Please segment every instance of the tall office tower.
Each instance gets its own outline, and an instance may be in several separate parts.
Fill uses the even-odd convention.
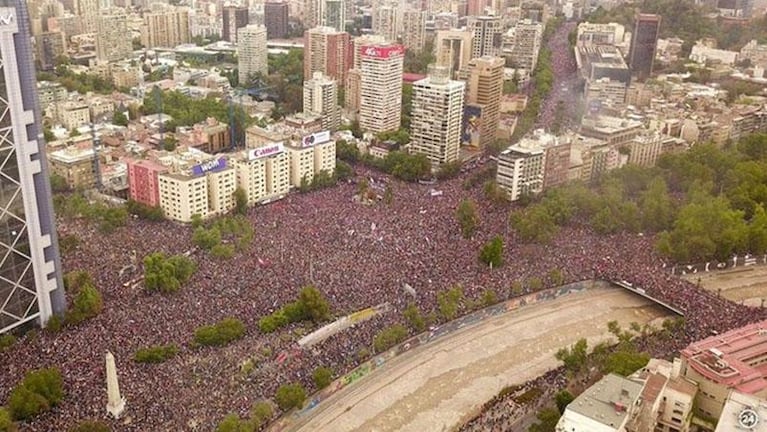
[[[37,62],[39,70],[46,71],[51,71],[55,69],[57,65],[57,58],[66,52],[65,47],[64,36],[62,32],[58,31],[52,32],[43,32],[35,37],[37,56]]]
[[[0,334],[35,320],[44,325],[53,314],[63,313],[66,307],[49,179],[35,79],[28,11],[24,0],[0,0],[0,15],[14,17],[0,27],[0,50],[2,81],[0,89],[0,151],[3,155],[0,165],[0,206],[2,210],[0,237],[0,247],[4,251],[0,256]]]
[[[142,44],[148,48],[163,47],[168,48],[172,48],[191,41],[191,33],[189,25],[189,11],[185,8],[177,7],[161,4],[154,4],[153,9],[144,14],[144,23],[141,36]]]
[[[487,0],[467,0],[466,7],[467,5],[466,15],[471,16],[480,16],[485,15],[486,11],[488,4]]]
[[[495,141],[500,117],[500,102],[503,90],[504,68],[504,62],[503,58],[486,56],[479,58],[475,58],[470,61],[468,67],[469,71],[467,103],[478,106],[481,111],[479,133],[480,137],[479,144],[483,148]]]
[[[360,74],[360,103],[359,124],[362,129],[376,133],[386,131],[399,130],[401,121],[401,108],[403,63],[405,50],[402,45],[385,43],[374,45],[362,46]]]
[[[322,130],[336,131],[340,125],[340,109],[338,105],[338,100],[337,85],[336,81],[326,76],[321,72],[314,72],[312,79],[305,81],[303,91],[303,111],[308,114],[313,114],[321,116],[322,120]]]
[[[635,27],[630,48],[629,61],[629,66],[633,75],[638,77],[641,82],[652,74],[654,60],[661,20],[661,16],[652,14],[637,14],[635,21]]]
[[[360,70],[361,62],[362,47],[369,45],[381,44],[386,42],[386,40],[383,36],[379,35],[365,35],[354,38],[352,44],[352,68]]]
[[[264,22],[267,29],[267,39],[283,39],[287,37],[288,33],[288,28],[289,6],[287,2],[281,1],[272,1],[264,3]]]
[[[419,52],[423,50],[425,42],[426,11],[412,9],[408,9],[402,12],[402,30],[401,32],[403,45],[409,50]]]
[[[222,39],[229,42],[236,43],[237,41],[237,30],[245,26],[249,23],[248,11],[247,7],[231,6],[227,6],[223,8],[222,19]]]
[[[527,69],[532,72],[536,65],[539,51],[541,46],[543,31],[543,24],[526,19],[518,22],[515,27],[514,37],[514,41],[511,53],[512,61],[515,67]]]
[[[346,74],[350,67],[352,55],[351,50],[350,35],[345,32],[340,32],[330,27],[316,27],[305,32],[304,51],[304,80],[312,79],[314,72],[321,72],[340,83],[345,83]]]
[[[411,150],[416,153],[424,154],[435,165],[451,162],[458,161],[461,137],[465,86],[464,82],[451,80],[449,67],[431,65],[428,77],[413,83],[413,92],[410,135],[411,141]]]
[[[263,76],[269,75],[268,74],[267,30],[265,26],[251,24],[241,28],[237,32],[238,77],[240,83],[244,85],[248,82],[251,75],[259,73]]]
[[[129,58],[132,52],[132,41],[125,35],[129,34],[126,14],[115,11],[112,13],[103,15],[98,18],[97,23],[96,48],[97,59],[112,62]]]
[[[502,25],[500,17],[492,16],[472,16],[467,18],[467,29],[472,32],[473,36],[472,43],[472,58],[476,58],[486,56],[497,56],[500,52],[502,36]]]
[[[74,0],[73,5],[73,13],[81,18],[82,29],[83,33],[95,33],[97,28],[97,21],[100,11],[100,0]]]
[[[343,0],[324,0],[325,3],[323,21],[321,25],[334,28],[339,31],[346,31],[346,2]]]
[[[454,30],[441,30],[437,32],[435,44],[436,63],[441,66],[446,66],[450,68],[453,77],[461,70],[466,68],[472,57],[472,33],[468,31]]]
[[[396,42],[398,37],[399,21],[399,11],[397,7],[393,6],[387,6],[383,5],[374,9],[372,17],[372,29],[374,34],[383,36],[387,42]]]
[[[304,0],[303,6],[304,4],[303,22],[304,28],[310,29],[321,25],[324,14],[324,8],[325,4],[324,0]]]
[[[347,76],[344,89],[344,106],[346,111],[351,117],[356,118],[359,111],[360,93],[360,86],[361,80],[360,71],[357,69],[351,69],[347,72]]]

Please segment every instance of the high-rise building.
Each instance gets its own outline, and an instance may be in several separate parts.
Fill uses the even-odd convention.
[[[543,189],[543,184],[545,157],[545,151],[540,148],[515,145],[499,153],[496,177],[496,181],[499,187],[505,191],[511,201],[517,201],[521,196],[539,194]]]
[[[352,60],[350,37],[348,33],[339,31],[331,27],[316,27],[305,32],[304,51],[304,80],[312,79],[314,72],[321,72],[340,83],[345,83],[346,75]]]
[[[172,48],[191,41],[191,36],[189,24],[189,11],[185,8],[171,6],[157,3],[153,5],[153,9],[144,14],[144,23],[141,36],[142,44],[148,48],[161,47]]]
[[[99,0],[73,0],[73,13],[81,18],[82,33],[92,33],[96,32],[97,26],[97,19],[99,15],[101,7],[101,4]]]
[[[408,9],[402,12],[402,30],[401,32],[403,45],[409,50],[419,52],[423,50],[425,42],[426,11],[414,9]]]
[[[443,66],[430,66],[428,77],[413,83],[413,91],[410,134],[411,142],[411,150],[416,153],[424,154],[435,165],[459,160],[465,86],[465,82],[450,80],[450,68]]]
[[[249,22],[248,7],[230,6],[223,7],[222,20],[222,39],[229,42],[236,43],[237,41],[237,30],[242,27],[246,26]]]
[[[267,39],[282,39],[287,37],[288,33],[288,28],[289,6],[287,2],[281,1],[272,1],[264,3],[264,22],[267,29]]]
[[[336,81],[326,76],[321,72],[314,72],[312,79],[308,80],[304,82],[303,97],[303,110],[305,113],[318,115],[322,117],[322,129],[334,131],[340,126],[340,110],[338,104],[338,100],[337,85]]]
[[[359,69],[350,69],[347,73],[346,83],[344,89],[344,106],[347,113],[355,119],[359,111],[360,89],[361,78]]]
[[[3,190],[0,201],[3,216],[0,222],[0,247],[3,251],[0,260],[0,334],[34,320],[44,325],[53,314],[63,313],[66,308],[48,170],[42,130],[41,115],[36,88],[29,16],[25,0],[1,0],[0,6],[4,15],[14,17],[0,27],[0,50],[2,81],[0,89],[0,151],[4,156],[0,165],[0,186]]]
[[[325,26],[334,28],[339,31],[346,31],[346,2],[343,0],[324,0],[325,2],[324,15],[322,25]]]
[[[324,10],[325,4],[324,0],[304,0],[303,24],[305,28],[310,29],[322,25],[322,18],[324,15]]]
[[[36,42],[37,60],[39,70],[48,71],[54,70],[57,64],[57,58],[61,55],[65,54],[65,45],[63,32],[58,31],[51,32],[43,32],[35,37]]]
[[[352,68],[359,70],[361,65],[362,48],[363,46],[379,44],[388,42],[383,36],[379,35],[362,35],[364,36],[355,37],[352,42],[353,46],[352,48],[353,52],[352,57]]]
[[[441,30],[437,32],[435,46],[436,63],[439,65],[450,67],[453,77],[461,70],[467,67],[472,57],[472,33],[468,31],[454,30]]]
[[[118,13],[116,10],[115,13],[101,15],[97,21],[96,49],[97,59],[110,62],[122,60],[130,57],[132,50],[132,41],[125,35],[128,34],[127,17],[125,13]]]
[[[511,57],[513,65],[518,68],[522,68],[532,72],[537,64],[538,55],[541,45],[543,30],[543,24],[527,19],[519,21],[515,26],[514,33],[514,41],[511,52]]]
[[[652,74],[654,60],[661,20],[661,16],[652,14],[637,14],[635,21],[635,27],[632,39],[629,56],[629,65],[632,75],[637,76],[641,82]]]
[[[504,59],[486,56],[470,60],[468,67],[469,74],[467,103],[478,105],[481,109],[481,120],[479,132],[480,136],[479,145],[485,147],[495,141],[500,118],[500,102],[503,90],[504,68]]]
[[[360,74],[361,74],[360,91],[360,105],[359,124],[362,129],[376,133],[386,131],[399,130],[401,121],[402,75],[403,71],[404,49],[403,45],[383,43],[385,44],[362,46]]]
[[[260,73],[263,77],[268,74],[267,28],[261,25],[252,24],[238,29],[238,33],[237,37],[238,73],[239,82],[244,84],[248,82],[251,75]]]
[[[485,15],[486,11],[488,4],[487,0],[467,0],[466,5],[467,6],[466,15],[471,16],[480,16]]]
[[[400,11],[396,6],[383,5],[374,9],[372,17],[372,29],[374,34],[383,36],[387,42],[397,42],[398,38],[398,34],[400,17]]]
[[[472,32],[473,36],[472,43],[472,58],[476,58],[486,56],[497,56],[500,52],[502,37],[502,25],[501,18],[496,16],[471,16],[467,18],[467,29]]]

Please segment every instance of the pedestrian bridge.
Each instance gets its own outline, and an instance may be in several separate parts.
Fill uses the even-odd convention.
[[[622,288],[647,299],[660,306],[672,312],[677,315],[684,317],[684,313],[680,310],[663,301],[659,300],[654,297],[647,294],[643,288],[635,286],[629,282],[624,280],[618,281],[610,281],[612,284]]]

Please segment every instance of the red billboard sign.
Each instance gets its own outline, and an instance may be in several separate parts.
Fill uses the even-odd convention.
[[[361,47],[361,53],[363,57],[374,58],[379,58],[386,59],[394,55],[404,55],[405,49],[404,45],[369,45]]]

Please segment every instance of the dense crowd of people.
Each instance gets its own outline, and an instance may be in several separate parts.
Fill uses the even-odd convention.
[[[57,334],[42,332],[24,338],[0,356],[6,372],[0,376],[0,400],[6,400],[9,391],[29,369],[58,364],[64,374],[67,397],[60,407],[28,423],[25,429],[35,431],[64,430],[82,420],[105,416],[104,354],[108,349],[116,355],[121,388],[127,400],[126,416],[115,430],[210,430],[230,410],[244,415],[257,399],[271,398],[279,385],[297,381],[312,389],[311,372],[318,366],[329,366],[339,375],[370,355],[373,335],[384,326],[403,321],[401,311],[412,301],[425,313],[435,310],[437,293],[460,284],[467,299],[478,299],[487,290],[494,290],[500,300],[512,297],[512,282],[540,278],[545,281],[553,268],[561,271],[566,282],[594,278],[625,279],[687,312],[686,332],[668,343],[671,351],[716,329],[722,330],[763,318],[762,309],[732,304],[668,274],[653,251],[653,237],[628,234],[601,237],[580,226],[564,227],[549,246],[519,244],[508,224],[508,206],[495,204],[484,198],[480,186],[464,191],[461,178],[432,185],[392,183],[393,201],[364,205],[354,199],[358,185],[348,184],[306,194],[293,194],[281,201],[252,209],[248,215],[256,231],[252,245],[230,260],[218,260],[199,250],[191,254],[199,269],[178,294],[170,295],[145,293],[137,272],[119,275],[134,250],[139,258],[156,251],[178,254],[193,250],[190,227],[170,222],[154,223],[136,219],[109,236],[80,221],[60,221],[61,231],[81,238],[79,248],[63,257],[65,270],[85,269],[92,274],[105,298],[105,309],[98,317]],[[294,342],[309,329],[298,332],[296,325],[271,335],[258,332],[257,320],[295,297],[299,289],[312,283],[327,297],[336,316],[389,301],[393,310],[338,334],[304,352]],[[246,337],[224,348],[192,348],[190,344],[195,328],[232,316],[241,319],[248,328]],[[131,359],[136,348],[171,343],[181,346],[181,354],[161,365],[136,364]],[[454,213],[459,202],[467,197],[476,201],[480,224],[472,239],[464,239]],[[479,248],[496,234],[505,238],[504,266],[490,270],[477,260]],[[439,197],[428,193],[434,186],[444,193]],[[245,371],[242,365],[252,359],[253,371]],[[407,284],[415,290],[414,296],[402,288]]]

